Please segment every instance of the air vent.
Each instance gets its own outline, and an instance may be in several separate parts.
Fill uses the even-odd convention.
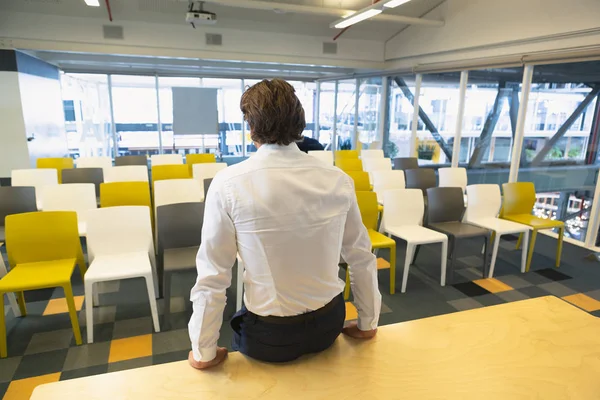
[[[206,36],[206,45],[217,46],[222,46],[222,36],[221,34],[217,34],[207,33]]]
[[[123,26],[110,25],[104,25],[103,28],[103,37],[106,39],[110,39],[123,40],[124,38]]]
[[[337,54],[337,43],[325,42],[323,42],[323,53],[326,54]]]

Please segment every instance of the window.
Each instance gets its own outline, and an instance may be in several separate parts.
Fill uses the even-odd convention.
[[[337,117],[336,133],[337,131],[337,149],[343,150],[352,149],[356,149],[357,136],[355,132],[355,124],[358,128],[359,121],[355,121],[355,114],[357,90],[355,78],[350,80],[339,81],[338,85],[336,119]]]
[[[412,134],[413,104],[413,98],[415,90],[415,80],[414,76],[396,76],[390,78],[389,84],[390,88],[389,93],[389,125],[388,140],[384,147],[385,155],[390,158],[405,157],[411,157],[411,152],[410,143]]]
[[[365,148],[371,146],[375,143],[380,143],[382,139],[380,136],[380,118],[381,114],[382,78],[374,78],[362,79],[360,83],[358,115],[358,139]]]
[[[333,130],[335,110],[335,82],[321,82],[320,85],[319,112],[319,133],[317,138],[322,145],[327,146],[331,144],[333,137]]]

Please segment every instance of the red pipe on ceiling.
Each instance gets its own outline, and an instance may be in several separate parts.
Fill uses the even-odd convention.
[[[113,21],[111,9],[109,0],[105,0],[108,14],[108,16],[111,23]]]

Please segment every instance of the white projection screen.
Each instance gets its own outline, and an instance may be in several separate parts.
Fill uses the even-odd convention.
[[[217,98],[218,89],[209,88],[172,87],[173,111],[173,131],[174,135],[218,134],[218,121]]]

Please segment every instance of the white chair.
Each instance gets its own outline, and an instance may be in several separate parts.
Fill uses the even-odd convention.
[[[405,189],[406,185],[405,180],[404,171],[400,170],[382,170],[378,171],[373,171],[373,190],[376,192],[379,204],[383,204],[384,200],[384,195],[385,191],[389,190],[398,189]]]
[[[111,157],[102,157],[80,157],[75,160],[75,164],[76,168],[102,168],[103,170],[107,170],[113,166],[113,161]]]
[[[328,165],[333,165],[334,163],[334,158],[333,153],[332,151],[318,150],[311,150],[313,151],[308,151],[308,155],[310,155],[320,160]]]
[[[463,193],[466,189],[467,185],[467,173],[465,168],[438,168],[439,180],[439,187],[459,187],[463,189]]]
[[[197,180],[200,184],[201,189],[204,194],[204,179],[211,179],[215,177],[217,173],[227,167],[227,163],[202,163],[200,164],[193,164],[192,169],[193,179]]]
[[[79,233],[80,236],[85,237],[87,230],[86,224],[87,212],[97,208],[97,200],[96,196],[95,185],[91,183],[83,183],[81,184],[64,184],[44,187],[41,191],[43,206],[43,211],[75,211],[77,214]]]
[[[369,173],[369,177],[371,185],[373,182],[373,173],[376,171],[392,171],[392,164],[390,159],[384,158],[367,158],[362,160],[363,168],[364,171]]]
[[[383,150],[379,149],[364,149],[366,150],[361,150],[360,156],[364,163],[364,159],[369,158],[384,158],[384,154]]]
[[[118,166],[109,168],[104,171],[104,183],[121,182],[141,181],[145,182],[149,182],[148,170],[146,166],[134,165],[130,165],[126,166]]]
[[[401,292],[405,293],[410,265],[415,250],[415,246],[419,245],[435,243],[441,243],[442,247],[441,264],[441,278],[440,285],[445,287],[448,240],[447,236],[443,234],[422,226],[423,221],[424,209],[423,192],[419,189],[398,189],[394,190],[387,190],[384,194],[384,206],[385,212],[383,213],[384,229],[387,234],[393,236],[403,239],[407,242],[407,247],[405,259]]]
[[[87,336],[88,343],[93,343],[93,311],[94,283],[134,278],[145,278],[154,328],[156,332],[160,332],[156,299],[156,264],[150,214],[148,207],[142,206],[122,206],[96,209],[88,212],[87,219],[87,239],[89,266],[84,278],[85,293]]]
[[[497,218],[501,207],[502,200],[499,186],[494,184],[467,185],[467,206],[463,220],[467,222],[493,231],[494,241],[491,261],[488,278],[492,278],[494,271],[501,235],[523,233],[523,241],[521,263],[521,271],[523,274],[526,270],[527,251],[528,246],[530,227],[528,226]]]
[[[11,186],[21,186],[19,187],[27,186],[34,187],[36,192],[36,202],[38,210],[42,210],[43,204],[41,197],[41,189],[46,186],[58,185],[58,171],[55,169],[46,169],[40,168],[38,169],[26,169],[12,170],[11,175]]]
[[[164,165],[183,164],[183,156],[180,154],[160,154],[156,155],[151,155],[151,166]]]

